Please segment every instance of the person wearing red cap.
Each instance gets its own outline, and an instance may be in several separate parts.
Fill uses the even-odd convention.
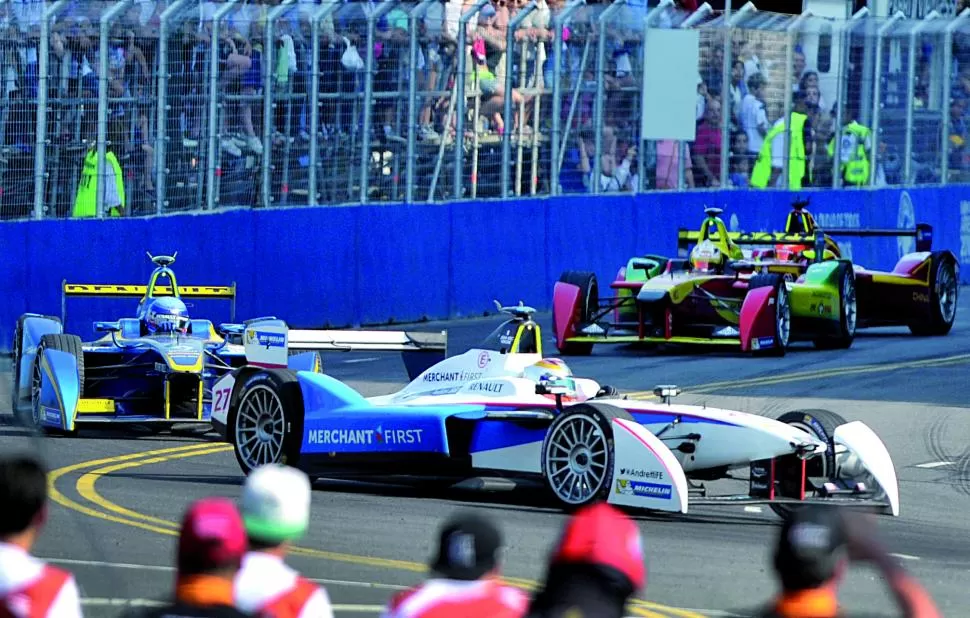
[[[177,550],[177,572],[174,602],[165,607],[154,608],[140,615],[150,618],[236,618],[250,616],[234,607],[233,584],[248,546],[242,519],[234,503],[226,498],[207,498],[194,502],[188,509],[183,519]]]
[[[0,616],[16,618],[42,618],[48,616],[59,618],[74,618],[82,615],[78,589],[74,577],[68,572],[51,566],[29,554],[47,518],[48,481],[46,471],[40,462],[29,456],[5,457],[0,463],[0,564]]]
[[[559,618],[567,616],[578,618],[622,618],[627,602],[635,592],[645,587],[646,577],[640,533],[635,523],[619,510],[605,503],[598,503],[580,509],[568,520],[560,540],[552,554],[543,588],[533,598],[527,614],[527,618]]]
[[[527,609],[528,599],[520,590],[504,584],[499,579],[499,556],[502,546],[500,531],[488,519],[472,514],[461,514],[448,521],[441,529],[438,550],[430,566],[433,572],[438,575],[417,586],[393,596],[381,618],[450,618],[459,616],[463,618],[521,618]]]

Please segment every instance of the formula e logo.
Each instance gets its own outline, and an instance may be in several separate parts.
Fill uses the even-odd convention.
[[[485,368],[490,362],[490,354],[486,351],[482,351],[478,357],[478,368]]]

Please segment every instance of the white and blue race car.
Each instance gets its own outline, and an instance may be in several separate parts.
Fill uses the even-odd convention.
[[[729,410],[671,403],[677,387],[657,387],[658,401],[631,400],[593,380],[570,376],[559,359],[543,359],[540,328],[526,306],[502,308],[512,316],[477,347],[410,374],[412,381],[396,394],[369,398],[327,374],[287,369],[288,350],[409,350],[414,346],[408,334],[389,331],[332,331],[290,330],[278,319],[249,325],[264,333],[282,335],[273,346],[246,343],[249,364],[226,375],[214,386],[213,424],[232,446],[243,473],[265,463],[280,462],[303,469],[313,478],[352,479],[373,481],[440,480],[450,483],[497,478],[540,483],[567,510],[601,500],[628,507],[686,513],[690,505],[765,503],[782,515],[800,503],[819,502],[868,507],[896,516],[899,512],[899,489],[893,461],[880,438],[863,422],[849,422],[829,411],[793,411],[774,418]],[[747,493],[710,497],[701,482],[732,478],[740,470],[747,473]]]

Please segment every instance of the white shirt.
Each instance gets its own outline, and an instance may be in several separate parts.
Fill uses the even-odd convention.
[[[234,595],[237,608],[244,612],[254,613],[267,603],[293,587],[296,582],[297,572],[286,564],[280,557],[261,552],[249,552],[245,557],[240,571],[237,575],[234,584]],[[333,618],[333,611],[329,597],[324,588],[320,587],[309,599],[300,614],[301,618]]]
[[[12,592],[16,592],[33,583],[41,576],[45,564],[19,547],[11,544],[0,543],[0,598],[5,597]],[[53,618],[80,618],[82,615],[79,593],[76,582],[72,575],[65,583],[50,607],[47,615]],[[10,611],[16,615],[25,617],[31,614],[29,607],[19,607],[15,603],[8,603]]]
[[[764,129],[766,133],[769,127],[764,104],[752,94],[748,93],[742,100],[740,116],[740,123],[742,128],[747,135],[749,153],[755,154],[759,153],[764,141],[764,136],[759,129]]]

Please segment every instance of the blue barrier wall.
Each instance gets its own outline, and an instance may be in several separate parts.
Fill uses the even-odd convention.
[[[630,256],[646,253],[674,253],[678,227],[698,228],[705,204],[723,207],[733,230],[764,231],[781,230],[794,195],[786,192],[749,192],[729,191],[606,197],[576,196],[538,200],[481,201],[438,205],[395,205],[234,211],[140,219],[92,221],[56,220],[0,223],[0,244],[7,259],[0,280],[0,351],[10,352],[16,318],[25,311],[61,315],[60,282],[145,284],[153,266],[145,254],[179,253],[174,268],[181,285],[238,285],[237,320],[274,314],[296,327],[342,326],[478,315],[493,309],[493,298],[509,304],[522,300],[541,309],[550,308],[552,287],[563,269],[593,270],[604,287]],[[963,283],[970,281],[970,186],[866,191],[809,191],[811,210],[822,227],[910,228],[917,220],[934,226],[934,248],[949,248],[961,259]],[[136,301],[75,298],[68,301],[67,329],[87,338],[93,334],[91,322],[133,315]],[[872,268],[891,269],[912,239],[838,239],[856,263]],[[230,318],[226,301],[194,301],[194,314],[220,322]]]

